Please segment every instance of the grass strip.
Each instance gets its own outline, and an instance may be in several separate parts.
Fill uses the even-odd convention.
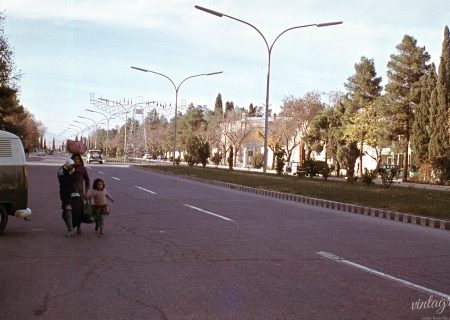
[[[143,166],[142,169],[161,171],[179,175],[196,177],[208,180],[216,180],[250,187],[271,190],[340,202],[377,208],[435,218],[450,220],[450,192],[415,188],[411,187],[399,187],[393,186],[386,188],[381,185],[367,185],[360,183],[351,183],[319,179],[300,178],[295,176],[285,175],[281,176],[251,172],[239,171],[216,168],[209,168],[182,166]]]

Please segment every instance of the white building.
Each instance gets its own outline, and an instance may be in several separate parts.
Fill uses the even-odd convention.
[[[255,154],[264,154],[264,117],[248,117],[244,112],[237,117],[233,118],[221,124],[222,133],[221,138],[222,144],[225,145],[227,150],[233,144],[234,152],[234,166],[239,167],[253,167]],[[367,168],[368,171],[376,169],[377,163],[377,153],[375,149],[366,145],[364,148],[364,154],[362,158],[362,170],[360,170],[360,162],[358,158],[355,165],[355,175],[363,174]],[[403,154],[394,153],[390,148],[383,148],[381,151],[381,165],[396,165],[401,168],[403,162]],[[295,170],[295,165],[302,162],[305,158],[305,147],[303,143],[299,143],[301,137],[297,136],[295,140],[297,145],[292,151],[289,165],[293,164],[293,170]],[[268,147],[268,168],[272,168],[273,158],[273,151]],[[318,154],[313,152],[312,157],[317,160],[325,161],[325,152]],[[269,128],[277,118],[275,115],[268,118]],[[328,160],[329,165],[333,164],[329,158]],[[345,170],[341,170],[341,174],[345,174]],[[294,136],[290,142],[294,141]]]

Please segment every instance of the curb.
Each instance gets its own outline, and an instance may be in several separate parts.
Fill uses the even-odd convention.
[[[444,230],[450,230],[450,221],[427,217],[420,216],[381,209],[362,206],[321,199],[286,193],[243,186],[235,184],[212,180],[206,180],[194,177],[181,176],[184,178],[198,182],[225,187],[226,188],[279,199],[284,200],[293,201],[315,206],[333,209],[345,212],[357,214],[374,217],[400,222],[407,223]],[[174,175],[179,177],[179,175]]]

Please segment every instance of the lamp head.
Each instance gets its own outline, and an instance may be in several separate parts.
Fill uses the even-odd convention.
[[[205,75],[209,76],[218,74],[222,74],[224,72],[222,71],[218,72],[208,73]]]
[[[336,21],[338,22],[333,22],[321,23],[317,24],[317,27],[323,27],[335,25],[341,24],[344,22],[342,21]]]
[[[149,70],[137,67],[131,66],[131,68],[139,71],[145,72],[149,72]]]
[[[225,15],[221,13],[213,10],[209,9],[196,5],[194,6],[195,8],[200,10],[214,15],[219,17],[223,17],[221,16]]]

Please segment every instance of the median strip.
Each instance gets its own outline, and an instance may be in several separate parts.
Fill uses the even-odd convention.
[[[197,210],[204,213],[214,216],[227,221],[233,222],[235,221],[231,219],[217,214],[211,212],[206,210],[204,210],[200,208],[186,204],[183,204],[186,206],[195,210]]]
[[[379,271],[351,261],[345,259],[328,252],[320,251],[316,253],[322,256],[335,262],[347,265],[352,267],[366,272],[380,277],[392,281],[397,282],[403,285],[426,293],[439,296],[450,301],[450,295],[424,287],[425,286],[418,285],[406,280],[401,279]]]

